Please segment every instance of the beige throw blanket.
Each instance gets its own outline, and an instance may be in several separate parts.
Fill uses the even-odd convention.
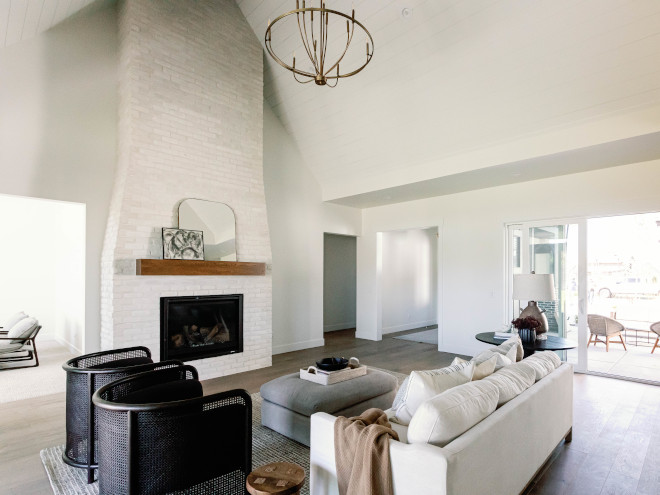
[[[364,412],[361,416],[348,418],[340,417],[335,421],[334,432],[336,468],[340,495],[392,495],[393,491],[389,457],[389,437],[398,440],[398,434],[392,429],[385,413],[379,409],[373,408]]]

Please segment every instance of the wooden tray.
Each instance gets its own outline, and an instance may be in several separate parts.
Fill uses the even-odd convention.
[[[306,380],[323,385],[330,385],[362,376],[367,373],[367,365],[360,365],[359,367],[353,368],[344,368],[346,369],[330,372],[326,372],[318,369],[314,366],[310,366],[305,369],[300,369],[300,378]]]

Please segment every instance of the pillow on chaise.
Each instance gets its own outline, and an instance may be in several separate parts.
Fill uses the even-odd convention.
[[[7,337],[17,339],[24,339],[30,336],[35,329],[38,325],[38,321],[32,317],[27,317],[17,322],[7,333]],[[11,343],[25,343],[25,340],[12,340]]]
[[[24,319],[28,317],[27,316],[23,311],[19,311],[7,319],[1,327],[4,331],[9,331],[15,324]]]
[[[494,411],[497,406],[499,393],[497,387],[484,379],[456,387],[434,397],[420,405],[410,423],[407,434],[408,443],[427,443],[438,446],[443,447],[484,419]]]
[[[494,372],[497,365],[498,359],[499,354],[493,354],[492,356],[484,361],[477,364],[475,363],[474,371],[472,381],[480,380],[490,375]],[[461,358],[457,356],[450,365],[460,364],[470,362]]]
[[[468,362],[462,364],[450,366],[442,369],[421,371],[413,371],[401,388],[401,400],[394,412],[396,421],[401,424],[408,425],[418,407],[427,400],[451,388],[471,381],[474,369],[474,363]]]

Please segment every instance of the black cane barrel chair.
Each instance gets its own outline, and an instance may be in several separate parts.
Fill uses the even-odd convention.
[[[204,396],[195,367],[185,365],[181,367],[142,373],[105,385],[94,394],[93,401],[97,409],[99,430],[99,493],[103,495],[184,493],[189,494],[246,494],[246,478],[251,470],[252,446],[252,400],[245,390],[234,390]]]
[[[62,459],[69,465],[88,470],[88,483],[94,482],[94,471],[97,467],[97,421],[91,397],[97,389],[113,381],[141,372],[182,365],[180,361],[170,361],[153,363],[149,349],[145,347],[132,347],[94,353],[80,356],[67,361],[62,367],[67,373],[66,392],[66,444]]]

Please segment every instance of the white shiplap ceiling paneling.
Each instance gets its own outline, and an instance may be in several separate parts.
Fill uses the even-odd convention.
[[[43,32],[97,0],[0,0],[0,46],[5,47],[33,37],[38,34]]]
[[[367,0],[327,0],[326,6],[348,13],[354,3],[357,18],[365,24],[375,39],[375,57],[361,74],[341,81],[336,89],[297,84],[290,73],[265,56],[265,97],[297,144],[305,160],[321,184],[326,199],[337,199],[348,193],[355,195],[479,169],[477,164],[462,168],[447,165],[451,158],[525,138],[660,105],[660,0]],[[241,0],[237,2],[262,44],[267,21],[295,7],[295,0],[277,1]],[[289,31],[274,32],[273,45],[290,58],[297,42],[297,28],[292,24]],[[650,131],[660,130],[660,117],[645,123]],[[412,8],[413,16],[404,19],[401,15],[402,8]],[[364,42],[359,42],[359,53],[364,53]],[[303,58],[299,47],[297,60]]]

